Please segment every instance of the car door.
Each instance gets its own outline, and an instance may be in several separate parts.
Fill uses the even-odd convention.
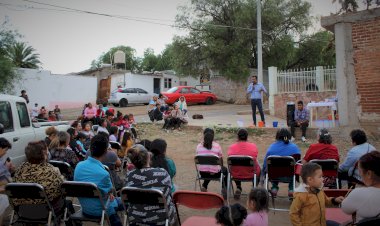
[[[191,88],[190,91],[192,97],[195,103],[201,103],[205,102],[205,101],[200,92],[200,91],[194,88]]]
[[[127,88],[123,90],[124,95],[123,95],[128,101],[128,103],[136,103],[138,102],[138,98],[136,90],[133,88]]]
[[[190,88],[186,87],[183,87],[180,92],[180,96],[184,96],[186,99],[186,103],[192,103],[194,102],[192,97],[191,96],[190,92]]]
[[[26,149],[25,148],[30,141],[35,141],[36,139],[36,135],[30,119],[26,103],[22,102],[16,102],[16,108],[18,116],[18,120],[19,128],[18,139],[13,138],[13,142],[19,147],[22,147],[22,149]],[[24,158],[24,156],[17,156],[17,158]],[[14,160],[18,162],[19,159]]]
[[[140,101],[140,103],[147,104],[145,103],[149,103],[149,102],[152,97],[152,95],[148,95],[150,94],[146,91],[142,89],[138,88],[136,88],[137,91],[139,95]]]

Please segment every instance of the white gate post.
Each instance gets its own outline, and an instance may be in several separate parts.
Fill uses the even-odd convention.
[[[275,115],[274,95],[277,94],[277,78],[278,74],[277,67],[270,67],[268,68],[269,86],[269,105],[270,115]]]
[[[322,66],[317,66],[316,69],[316,84],[318,87],[318,91],[322,92],[323,91],[325,90],[324,77],[324,71]]]

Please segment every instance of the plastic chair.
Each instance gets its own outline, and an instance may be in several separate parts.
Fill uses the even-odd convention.
[[[224,205],[224,201],[223,197],[215,193],[207,192],[185,191],[176,191],[173,196],[173,201],[175,205],[177,213],[178,220],[181,225],[181,221],[179,216],[178,205],[182,205],[192,209],[203,210],[222,207]],[[214,217],[191,216],[185,220],[182,224],[183,226],[198,225],[209,225],[207,226],[217,225]]]
[[[374,218],[363,219],[358,222],[357,222],[356,226],[379,226],[380,224],[380,217],[372,217]]]
[[[267,171],[265,177],[265,187],[268,191],[268,182],[271,181],[277,181],[278,178],[283,177],[291,177],[293,182],[293,191],[295,188],[296,179],[295,176],[295,167],[296,163],[295,159],[291,156],[279,156],[273,155],[267,157],[267,162],[266,169]]]
[[[12,209],[10,221],[10,226],[16,223],[29,224],[46,224],[50,226],[53,220],[54,225],[58,225],[58,220],[55,214],[52,206],[48,199],[43,187],[39,184],[35,183],[8,183],[5,187],[5,192],[9,199]],[[40,204],[22,204],[22,200],[19,199],[26,199],[36,201],[40,201]]]
[[[219,181],[220,183],[220,190],[222,190],[223,186],[223,175],[222,170],[221,172],[223,166],[223,162],[222,158],[216,155],[197,155],[194,157],[195,167],[197,173],[195,181],[194,190],[196,190],[196,183],[198,180],[199,184],[199,189],[201,189],[201,180]],[[202,166],[203,165],[216,166],[220,166],[220,177],[202,177],[198,168],[198,166]]]
[[[167,226],[169,225],[169,210],[167,202],[166,204],[166,199],[162,191],[152,188],[142,188],[128,187],[124,187],[121,191],[121,199],[125,209],[123,220],[123,226],[129,225],[128,216],[127,217],[128,208],[133,208],[134,205],[155,206],[159,206],[161,210],[164,210],[166,215],[165,224]],[[145,222],[133,222],[136,223],[147,223]],[[137,211],[139,209],[133,209]]]
[[[326,195],[326,196],[331,197],[337,197],[341,196],[346,197],[347,193],[348,193],[352,190],[348,189],[323,189],[323,190]]]
[[[250,156],[240,155],[233,155],[235,156],[230,156],[227,158],[228,170],[227,192],[227,194],[230,194],[230,192],[234,192],[233,188],[232,181],[249,182],[253,182],[253,187],[256,187],[257,181],[257,175],[255,171],[255,167],[257,162],[258,161]],[[251,175],[247,175],[250,177],[242,177],[234,176],[233,173],[235,167],[246,167],[250,169],[252,169],[253,174]]]
[[[49,164],[53,165],[53,166],[58,168],[61,174],[69,181],[73,180],[73,172],[74,174],[72,167],[67,162],[51,160],[50,159]]]
[[[322,167],[323,175],[323,176],[334,177],[336,178],[336,188],[339,189],[338,173],[339,163],[334,159],[328,159],[322,160],[318,159],[314,159],[310,161],[319,165]]]
[[[265,189],[269,190],[268,186],[269,181],[273,182],[274,181],[278,181],[284,183],[288,183],[293,182],[293,191],[295,190],[296,178],[295,169],[296,163],[295,159],[291,156],[279,156],[273,155],[267,157],[266,169],[265,182]],[[290,211],[287,209],[275,208],[275,203],[274,199],[277,198],[272,195],[271,194],[273,207],[269,209],[280,211]],[[278,180],[280,179],[278,178],[292,178],[288,181]]]
[[[72,221],[91,222],[96,222],[103,226],[104,224],[104,218],[110,226],[111,225],[107,214],[105,205],[103,201],[102,195],[100,191],[94,183],[86,182],[68,181],[62,182],[61,189],[64,197],[87,198],[91,198],[98,199],[101,204],[102,208],[102,212],[101,217],[89,217],[84,215],[81,209],[68,217]],[[64,218],[66,222],[67,216],[68,209],[66,207],[64,214]]]

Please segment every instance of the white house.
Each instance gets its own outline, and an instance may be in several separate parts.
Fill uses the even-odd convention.
[[[21,68],[17,70],[21,76],[21,80],[14,82],[14,90],[7,94],[16,95],[20,95],[21,90],[26,90],[30,101],[29,106],[34,106],[34,103],[38,103],[39,107],[44,106],[48,109],[53,109],[55,105],[59,105],[60,108],[73,108],[82,107],[86,103],[90,102],[94,103],[96,99],[96,92],[97,82],[96,78],[67,74],[68,75],[58,74],[53,74],[49,71],[45,70],[31,69],[25,69]]]
[[[189,77],[191,76],[184,77],[180,77],[176,75],[174,71],[167,71],[151,73],[150,72],[146,72],[138,74],[129,71],[117,69],[113,69],[110,65],[107,65],[97,69],[91,69],[76,73],[81,76],[96,77],[97,79],[97,99],[99,102],[106,101],[109,97],[111,92],[116,89],[120,86],[130,88],[140,88],[145,90],[151,93],[159,93],[167,90],[175,86],[185,85],[192,86],[198,85],[200,83],[199,78]]]

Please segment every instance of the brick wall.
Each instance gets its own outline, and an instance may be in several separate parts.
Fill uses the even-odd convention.
[[[303,101],[305,106],[312,101],[318,102],[323,101],[328,98],[331,98],[336,96],[336,92],[334,91],[328,91],[324,92],[314,92],[292,93],[288,93],[278,94],[274,95],[275,115],[277,117],[281,118],[286,119],[286,114],[287,102],[292,102],[297,103],[297,101],[301,100]],[[318,108],[318,118],[321,119],[327,119],[330,112],[327,108],[321,107],[322,108]]]
[[[218,98],[218,100],[220,100],[226,102],[240,104],[244,104],[248,103],[246,96],[247,81],[241,82],[235,82],[220,76],[216,76],[218,77],[212,77],[211,80],[211,84],[212,92],[214,92]]]
[[[354,52],[353,56],[354,58],[354,62],[355,74],[357,83],[358,93],[360,100],[361,112],[360,119],[365,121],[372,117],[379,117],[380,111],[380,93],[378,90],[380,87],[380,16],[371,20],[357,22],[352,24],[352,41]]]

